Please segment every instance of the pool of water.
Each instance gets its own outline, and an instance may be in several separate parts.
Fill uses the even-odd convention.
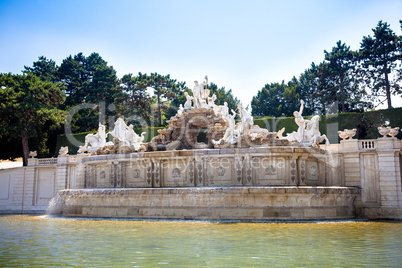
[[[334,267],[402,267],[402,222],[327,222],[305,223],[230,223],[175,221],[94,220],[82,219],[49,218],[41,216],[8,216],[0,216],[0,267],[45,266],[108,267],[181,267],[185,266],[218,267]]]

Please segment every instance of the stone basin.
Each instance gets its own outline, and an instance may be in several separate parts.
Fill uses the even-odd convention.
[[[260,220],[264,221],[281,220],[337,220],[352,219],[356,217],[354,202],[356,197],[360,195],[360,189],[352,187],[289,186],[263,187],[197,187],[175,188],[121,188],[61,190],[51,202],[48,213],[54,215],[59,215],[67,217],[102,217],[146,219],[203,220],[239,220],[249,221]]]

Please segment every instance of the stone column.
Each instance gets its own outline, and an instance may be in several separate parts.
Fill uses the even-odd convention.
[[[343,154],[344,158],[344,162],[345,186],[356,186],[361,187],[361,179],[360,160],[359,145],[358,147],[359,141],[356,139],[350,139],[346,140],[342,140],[340,143],[340,150]]]
[[[77,154],[76,157],[75,176],[74,178],[70,178],[71,182],[71,186],[75,189],[85,188],[85,165],[82,164],[83,159],[90,156],[90,154]]]
[[[67,165],[69,161],[69,155],[65,155],[61,156],[58,156],[57,161],[56,171],[55,186],[55,190],[56,192],[67,188],[68,181],[66,180],[68,179],[67,174],[68,167]]]
[[[377,150],[379,171],[380,193],[380,200],[381,206],[379,210],[375,211],[378,217],[383,218],[402,219],[401,206],[402,200],[401,185],[400,148],[398,149],[397,138],[379,138],[377,141],[378,145]]]

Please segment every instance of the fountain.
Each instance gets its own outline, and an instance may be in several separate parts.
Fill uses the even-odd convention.
[[[283,129],[278,132],[271,132],[253,124],[253,119],[240,103],[236,110],[229,111],[227,104],[215,105],[216,95],[209,96],[209,90],[204,88],[206,82],[200,85],[196,82],[192,96],[186,93],[186,101],[168,122],[169,127],[157,131],[160,134],[147,143],[143,143],[143,137],[134,132],[132,126],[127,126],[122,118],[117,119],[113,132],[105,133],[105,127],[100,124],[98,134],[89,134],[79,152],[89,156],[83,157],[75,178],[75,186],[65,190],[60,190],[51,202],[48,210],[50,214],[72,217],[115,217],[143,219],[247,220],[303,220],[348,219],[357,217],[353,201],[360,196],[360,188],[340,186],[339,182],[342,175],[339,161],[333,154],[319,148],[319,143],[325,140],[329,144],[327,137],[319,132],[319,117],[314,117],[310,120],[304,120],[302,116],[304,102],[302,100],[300,111],[295,113],[298,131],[282,137]],[[198,138],[203,131],[206,135],[206,140],[200,142]],[[107,135],[114,136],[113,142],[106,142]],[[234,122],[237,115],[239,122]]]

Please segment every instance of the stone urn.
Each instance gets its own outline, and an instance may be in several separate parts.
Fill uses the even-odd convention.
[[[345,129],[344,131],[348,138],[351,139],[356,135],[356,129]]]
[[[348,136],[345,131],[338,131],[338,134],[341,139],[344,140],[347,138],[348,138]]]
[[[400,127],[399,129],[399,127],[394,127],[396,128],[390,128],[389,135],[394,138],[399,132]]]
[[[390,132],[390,127],[378,127],[378,132],[379,130],[380,135],[382,135],[384,139]]]

